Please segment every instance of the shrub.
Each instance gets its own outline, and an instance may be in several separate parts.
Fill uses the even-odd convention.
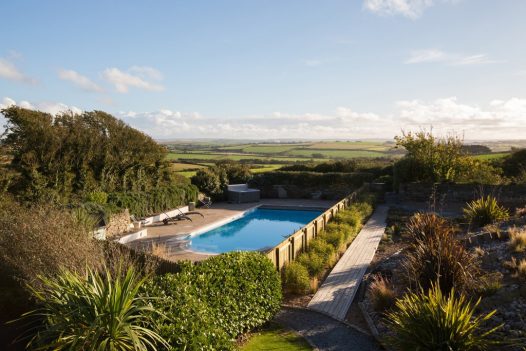
[[[410,292],[396,302],[396,309],[387,314],[387,323],[393,334],[388,343],[397,350],[440,350],[463,351],[488,350],[497,343],[489,337],[498,327],[486,331],[482,329],[484,323],[490,319],[496,311],[480,316],[473,316],[480,302],[480,298],[474,305],[463,294],[456,298],[453,290],[446,296],[441,291],[438,285],[434,285],[426,294],[423,290],[417,293]]]
[[[92,267],[98,266],[102,260],[102,252],[86,228],[69,212],[44,204],[40,204],[27,208],[9,199],[0,199],[0,260],[4,269],[24,286],[28,283],[38,283],[38,276],[50,276],[58,274],[63,269],[81,272],[85,270],[86,264]]]
[[[315,277],[319,276],[323,271],[326,265],[323,257],[319,254],[313,251],[309,251],[301,254],[297,259],[298,264],[299,263],[307,269],[310,276]]]
[[[309,292],[311,288],[310,282],[309,271],[301,262],[296,262],[294,261],[289,263],[284,267],[283,274],[283,282],[286,289],[295,294],[305,294]]]
[[[108,270],[104,276],[88,268],[86,277],[65,271],[55,278],[41,278],[41,287],[33,288],[33,295],[39,303],[40,307],[24,315],[23,319],[36,320],[38,324],[37,331],[31,339],[28,346],[46,349],[64,349],[81,350],[86,349],[123,351],[132,349],[155,350],[155,344],[167,346],[166,341],[150,328],[159,315],[158,311],[151,307],[146,299],[137,295],[145,280],[139,278],[133,268],[129,268],[125,274],[112,276]]]
[[[196,201],[199,192],[198,188],[190,184],[179,184],[177,185],[165,186],[156,188],[148,192],[118,192],[110,193],[108,197],[108,204],[121,208],[128,208],[131,214],[142,217],[160,212]]]
[[[454,230],[450,223],[445,219],[441,217],[434,213],[417,213],[412,216],[411,217],[406,225],[406,231],[413,239],[418,240],[423,240],[429,237],[433,237],[439,235],[453,235]]]
[[[345,239],[344,231],[343,231],[338,228],[330,230],[326,230],[322,235],[324,240],[329,244],[336,250],[334,251],[340,251],[342,248],[345,242],[346,237]]]
[[[182,266],[181,272],[154,278],[153,284],[159,286],[156,295],[167,296],[162,300],[155,300],[156,307],[164,311],[171,311],[173,306],[184,308],[186,302],[193,304],[191,309],[203,309],[194,313],[188,311],[188,320],[177,322],[175,327],[171,327],[173,320],[179,318],[176,312],[168,316],[168,319],[161,321],[161,335],[171,340],[177,340],[177,345],[186,345],[187,349],[196,342],[207,344],[210,341],[205,349],[213,350],[214,343],[209,340],[224,340],[223,336],[217,334],[218,328],[230,338],[234,338],[240,334],[259,326],[270,320],[280,307],[281,299],[281,280],[270,260],[258,252],[233,252],[212,257],[196,265],[187,264]],[[188,325],[188,328],[181,327],[179,323],[191,323],[192,314],[196,314],[201,318],[195,321],[196,325]],[[150,291],[146,289],[144,293],[148,295]]]
[[[335,249],[321,237],[318,237],[310,243],[309,252],[313,252],[321,257],[326,267],[331,266],[334,260],[335,253]]]
[[[374,276],[372,281],[369,286],[369,291],[373,308],[377,311],[382,312],[390,308],[394,305],[396,298],[396,294],[392,287],[391,282],[386,278],[379,274]]]
[[[520,228],[514,227],[509,229],[510,239],[510,245],[511,249],[515,252],[523,252],[526,248],[526,229],[524,228]]]
[[[467,251],[457,239],[450,235],[447,229],[442,232],[437,229],[434,236],[428,236],[421,240],[416,241],[406,255],[402,264],[404,275],[409,284],[414,287],[421,287],[426,291],[430,288],[433,283],[438,281],[438,284],[444,292],[449,292],[454,288],[458,291],[462,291],[469,290],[472,286],[473,279],[478,274],[479,270],[476,258]]]
[[[349,225],[353,230],[357,231],[361,225],[363,219],[361,213],[358,211],[354,211],[350,209],[346,209],[346,210],[340,212],[335,216],[333,220],[334,222],[332,223],[343,223]]]
[[[148,282],[142,290],[143,295],[153,298],[152,303],[156,310],[162,313],[161,317],[156,320],[156,328],[161,336],[170,344],[169,350],[215,350],[219,351],[228,350],[233,350],[234,346],[232,340],[220,324],[229,322],[222,318],[208,305],[206,301],[200,298],[198,287],[194,284],[195,274],[192,269],[188,268],[177,274],[166,274],[162,276],[158,276]]]
[[[503,207],[499,205],[496,199],[493,196],[489,195],[488,196],[480,198],[469,203],[466,208],[463,209],[465,218],[470,222],[468,223],[474,224],[480,227],[497,222],[498,221],[505,220],[509,218],[509,214],[507,210]]]
[[[97,204],[102,205],[106,204],[108,199],[108,195],[106,192],[100,191],[92,191],[87,194],[85,200],[88,202],[96,203]]]

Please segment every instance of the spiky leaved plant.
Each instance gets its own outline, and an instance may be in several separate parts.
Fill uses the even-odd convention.
[[[389,344],[397,350],[410,351],[424,350],[443,351],[479,351],[492,349],[498,342],[489,337],[501,326],[486,330],[483,329],[483,324],[491,318],[497,311],[493,311],[485,315],[475,316],[475,311],[480,302],[480,298],[475,304],[470,301],[462,294],[456,298],[454,290],[447,295],[443,295],[437,283],[426,293],[422,289],[418,292],[409,292],[402,298],[397,300],[395,310],[387,313],[386,320],[389,327],[393,334],[389,339]]]
[[[36,322],[36,327],[29,329],[30,340],[27,347],[38,350],[93,350],[102,351],[155,350],[158,345],[168,346],[166,341],[155,332],[151,327],[158,312],[149,305],[146,299],[137,295],[146,278],[140,278],[133,268],[119,274],[112,275],[108,270],[103,274],[88,268],[85,277],[69,271],[64,271],[56,277],[51,278],[41,277],[41,283],[38,288],[30,288],[38,303],[38,308],[23,315],[21,319]]]
[[[486,197],[482,197],[467,204],[467,207],[463,209],[464,216],[470,223],[480,227],[500,221],[505,220],[509,218],[509,211],[499,204],[494,196],[488,195]]]

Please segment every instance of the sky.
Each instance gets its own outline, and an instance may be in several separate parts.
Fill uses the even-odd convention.
[[[526,1],[518,0],[199,0],[117,1],[113,0],[59,1],[0,1],[0,34],[0,109],[14,104],[55,114],[63,111],[104,110],[158,139],[221,138],[248,139],[389,139],[405,130],[433,129],[437,134],[461,134],[467,139],[526,139]],[[5,121],[0,116],[0,132]]]

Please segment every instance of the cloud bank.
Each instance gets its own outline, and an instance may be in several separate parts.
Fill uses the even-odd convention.
[[[395,103],[393,113],[385,115],[369,112],[361,112],[348,107],[339,107],[330,113],[324,114],[311,113],[295,114],[276,112],[266,115],[259,115],[242,118],[213,118],[194,112],[184,112],[165,109],[149,112],[138,112],[134,111],[120,112],[115,115],[134,127],[158,139],[218,138],[239,139],[356,139],[375,138],[390,139],[399,134],[401,130],[415,130],[432,127],[437,134],[455,133],[464,135],[466,139],[524,139],[526,132],[526,98],[512,98],[505,100],[491,100],[484,106],[473,105],[462,103],[454,96],[431,101],[413,100],[400,100]],[[0,104],[0,109],[11,105],[40,110],[54,114],[66,110],[81,112],[79,108],[61,103],[31,103],[27,101],[16,102],[6,96]]]
[[[457,0],[364,0],[363,4],[364,8],[375,14],[389,16],[400,15],[412,19],[416,19],[420,17],[426,9],[438,3],[450,2],[454,2]]]

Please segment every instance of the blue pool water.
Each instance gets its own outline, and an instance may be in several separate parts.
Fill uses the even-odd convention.
[[[282,241],[287,237],[320,215],[323,211],[309,210],[288,210],[262,209],[258,208],[248,213],[244,216],[236,220],[214,229],[199,235],[191,237],[190,249],[196,251],[216,253],[220,253],[237,250],[250,251],[273,247]]]

